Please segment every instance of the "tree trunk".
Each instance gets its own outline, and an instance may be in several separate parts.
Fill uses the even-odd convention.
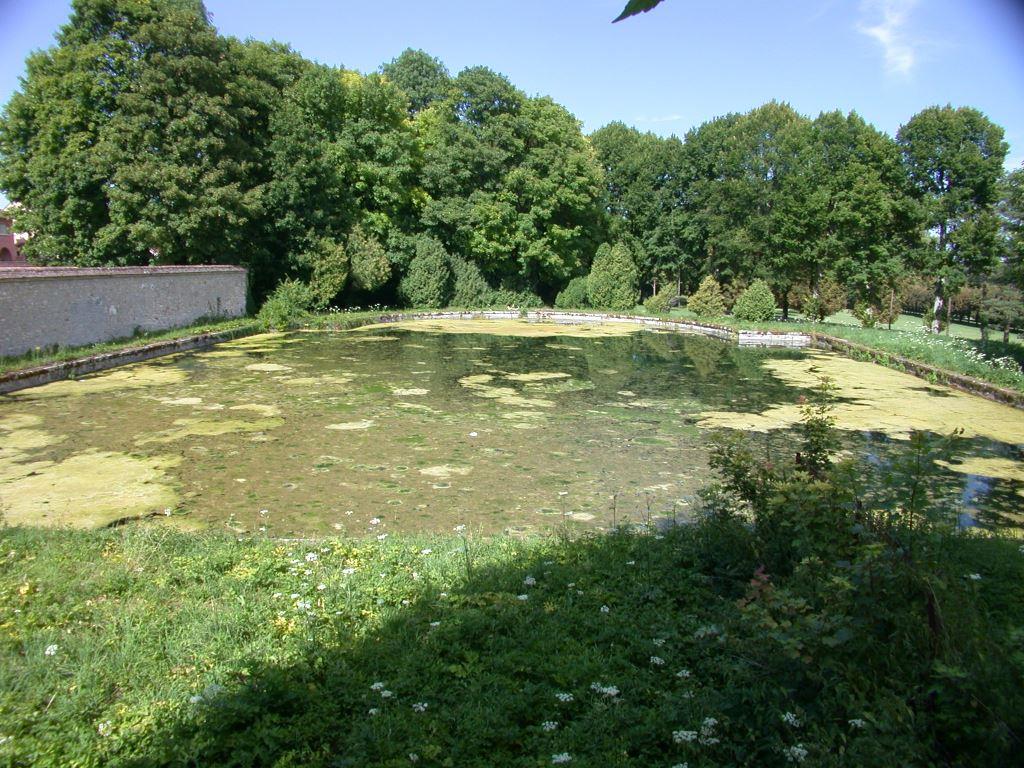
[[[656,277],[652,277],[652,296],[657,294],[657,279]]]
[[[982,283],[981,299],[979,303],[978,316],[980,331],[983,343],[987,344],[989,340],[989,335],[986,311],[987,291],[987,282]]]
[[[1003,326],[1003,340],[1004,344],[1008,344],[1010,340],[1010,328],[1011,324],[1008,319]]]
[[[887,322],[888,328],[890,331],[892,327],[893,314],[894,302],[894,288],[891,288],[890,292],[890,296],[889,309],[887,317],[888,323]]]
[[[789,293],[787,289],[782,292],[782,320],[785,321],[789,319]]]
[[[681,266],[677,272],[677,296],[681,296],[681,285],[682,271]]]
[[[950,332],[950,327],[952,323],[952,318],[953,300],[951,296],[947,302],[946,309],[946,320],[947,324],[946,331],[946,335],[948,336]]]
[[[941,314],[943,306],[942,287],[942,282],[940,279],[935,286],[933,309],[933,318],[931,324],[931,332],[935,334],[940,333],[941,321]]]

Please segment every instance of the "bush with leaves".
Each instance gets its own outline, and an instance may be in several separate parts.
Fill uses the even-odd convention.
[[[491,293],[489,300],[489,305],[495,307],[511,307],[521,309],[527,309],[536,308],[544,306],[543,300],[537,295],[528,291],[523,291],[506,288],[499,288]]]
[[[280,283],[264,303],[257,315],[257,321],[264,329],[284,330],[302,322],[307,315],[314,302],[314,297],[308,286],[300,281],[292,280],[285,280]]]
[[[632,254],[626,245],[619,243],[612,245],[605,243],[599,247],[595,256],[587,282],[589,304],[596,308],[618,311],[626,311],[634,309],[639,297],[639,273]]]
[[[734,317],[741,320],[757,322],[764,322],[774,319],[777,308],[774,295],[767,282],[761,279],[755,279],[740,295],[736,301],[732,310]]]
[[[349,260],[345,247],[329,238],[319,238],[312,247],[299,256],[299,261],[308,267],[310,273],[309,286],[313,308],[320,310],[327,309],[335,298],[345,289],[349,276]]]
[[[371,293],[383,287],[391,277],[391,264],[385,249],[376,237],[367,233],[358,225],[349,233],[346,243],[346,250],[349,258],[352,288],[363,293]]]
[[[698,317],[703,318],[720,317],[726,313],[725,303],[720,285],[713,276],[708,275],[701,282],[696,292],[688,297],[686,307]]]
[[[579,276],[572,279],[557,295],[555,301],[555,306],[560,309],[579,309],[588,307],[588,289],[587,285],[588,279],[586,276]]]
[[[678,292],[673,284],[672,286],[664,287],[645,301],[644,306],[645,310],[653,314],[667,314],[673,305],[673,303],[678,297]]]
[[[437,241],[428,237],[420,237],[416,245],[416,254],[410,263],[409,267],[399,286],[399,293],[407,306],[418,308],[439,308],[447,306],[451,298],[453,278],[450,259],[443,246]]]
[[[807,318],[821,323],[828,317],[840,311],[846,307],[847,297],[846,289],[831,276],[826,275],[819,281],[817,291],[811,291],[803,299],[801,303],[801,309]]]
[[[453,256],[450,261],[453,277],[453,290],[449,305],[459,308],[480,308],[494,305],[494,293],[476,264],[464,258],[457,256]]]

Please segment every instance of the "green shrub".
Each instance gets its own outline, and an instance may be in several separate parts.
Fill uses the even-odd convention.
[[[519,291],[506,288],[501,288],[492,292],[489,301],[489,305],[495,307],[513,307],[521,309],[537,308],[544,306],[543,300],[537,295],[528,291]]]
[[[719,317],[725,314],[725,303],[719,282],[712,276],[708,275],[701,282],[696,292],[688,297],[686,307],[700,318]]]
[[[648,298],[644,304],[645,309],[652,314],[667,314],[671,308],[673,301],[679,296],[675,286],[669,287],[664,287],[655,294]]]
[[[594,259],[587,283],[589,304],[594,307],[616,311],[626,311],[634,309],[639,297],[639,274],[631,253],[627,246],[621,243],[610,245],[606,243],[600,246]]]
[[[733,314],[736,319],[757,322],[763,322],[773,319],[777,309],[774,295],[766,281],[757,278],[740,294],[733,307]]]
[[[300,255],[300,261],[308,266],[311,272],[309,287],[313,308],[323,310],[329,307],[331,303],[345,288],[349,275],[349,260],[344,246],[328,238],[319,238],[311,249]]]
[[[440,243],[430,237],[422,237],[417,241],[416,254],[410,263],[409,267],[399,286],[399,294],[409,307],[436,308],[447,306],[451,298],[453,277],[448,255]]]
[[[479,308],[493,305],[493,292],[477,265],[467,259],[454,255],[450,260],[454,283],[450,304],[455,307],[464,308]]]
[[[383,287],[391,276],[391,264],[383,247],[373,235],[366,233],[357,225],[348,236],[346,243],[346,249],[349,256],[352,288],[369,294]]]
[[[588,279],[585,275],[571,279],[564,289],[557,294],[555,301],[555,306],[560,309],[579,309],[588,307]]]
[[[801,310],[807,318],[821,323],[828,317],[840,311],[846,307],[847,297],[846,289],[831,276],[826,275],[819,281],[817,293],[811,292],[804,297],[801,303]]]
[[[878,324],[880,311],[878,308],[866,302],[858,301],[854,306],[852,310],[853,316],[858,319],[862,327],[867,328],[873,328]]]
[[[293,280],[285,280],[278,284],[274,291],[267,299],[261,308],[257,316],[257,321],[266,329],[284,330],[299,323],[304,319],[314,302],[312,293],[307,285],[301,282]]]

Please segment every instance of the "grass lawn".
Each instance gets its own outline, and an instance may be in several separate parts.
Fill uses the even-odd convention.
[[[844,619],[782,589],[762,606],[750,602],[749,571],[740,576],[728,572],[742,545],[726,556],[708,555],[710,530],[685,526],[656,535],[635,532],[579,538],[402,538],[289,542],[187,534],[142,526],[95,532],[0,530],[0,764],[11,766],[545,766],[564,762],[587,766],[832,766],[928,765],[940,749],[966,749],[953,763],[991,766],[1014,753],[1006,730],[1022,726],[1021,698],[1000,699],[1021,673],[1006,657],[1020,647],[1020,618],[1024,613],[1024,559],[1016,542],[967,538],[948,554],[946,570],[980,612],[988,662],[1010,677],[994,687],[927,659],[911,646],[892,648],[884,616]],[[947,724],[929,710],[944,712],[964,706],[964,720]],[[857,587],[832,582],[827,594]],[[871,655],[890,660],[881,673]],[[938,737],[960,745],[936,747]]]

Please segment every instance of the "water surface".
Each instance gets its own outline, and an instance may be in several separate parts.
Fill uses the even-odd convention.
[[[555,526],[600,527],[657,516],[688,516],[697,490],[708,483],[707,444],[715,429],[747,431],[768,458],[793,449],[790,427],[799,415],[799,402],[821,371],[841,378],[839,419],[851,451],[874,462],[880,478],[889,459],[903,449],[908,428],[967,429],[967,457],[943,466],[943,481],[963,508],[964,520],[994,526],[1017,523],[1024,485],[1020,449],[1024,439],[1024,413],[873,366],[817,353],[744,349],[710,338],[616,327],[555,328],[506,322],[487,326],[418,326],[376,327],[345,333],[267,334],[0,398],[0,505],[11,523],[92,526],[158,513],[151,522],[301,537],[339,531],[356,535],[448,530],[460,524],[480,532],[545,529]]]

